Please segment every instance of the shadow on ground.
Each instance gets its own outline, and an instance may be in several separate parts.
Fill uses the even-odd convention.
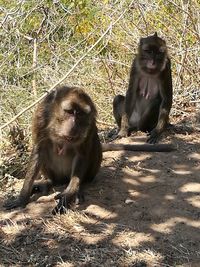
[[[177,146],[177,151],[168,153],[114,152],[104,152],[104,160],[100,172],[93,183],[89,185],[85,203],[78,208],[79,212],[70,212],[63,216],[52,217],[51,210],[55,202],[46,198],[39,200],[35,203],[30,203],[25,210],[15,211],[8,213],[1,211],[0,232],[0,265],[5,266],[129,266],[135,267],[156,266],[188,266],[195,267],[200,266],[200,186],[199,182],[200,160],[200,138],[198,133],[192,132],[188,134],[173,131],[167,139],[171,141]],[[145,141],[145,137],[137,135],[124,140],[129,143]]]

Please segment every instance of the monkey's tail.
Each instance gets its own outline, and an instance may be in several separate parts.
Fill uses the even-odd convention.
[[[110,151],[133,151],[150,152],[170,152],[176,150],[176,148],[171,144],[144,144],[140,145],[134,144],[119,144],[107,143],[103,143],[102,146],[102,150],[103,152]]]

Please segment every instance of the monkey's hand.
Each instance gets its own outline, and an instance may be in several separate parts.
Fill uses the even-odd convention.
[[[17,207],[23,208],[28,204],[28,200],[26,200],[22,198],[19,196],[17,199],[13,200],[11,200],[11,199],[5,202],[3,206],[6,210],[10,210],[12,209],[19,208]]]
[[[80,200],[84,198],[82,194],[78,193],[74,193],[73,195],[70,195],[64,192],[55,196],[55,199],[58,200],[58,203],[56,207],[55,207],[52,212],[54,216],[55,215],[58,213],[61,214],[67,213],[65,212],[69,209],[74,209],[76,205],[80,203]]]
[[[151,132],[146,135],[148,135],[147,142],[151,144],[156,144],[154,143],[158,142],[158,140],[160,136],[161,133],[156,129],[154,128]]]

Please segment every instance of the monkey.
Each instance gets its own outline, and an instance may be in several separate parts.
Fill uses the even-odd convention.
[[[113,114],[119,129],[118,134],[118,138],[129,136],[134,131],[142,131],[148,133],[147,143],[153,144],[157,142],[168,124],[169,119],[169,115],[172,105],[173,90],[172,87],[171,62],[167,52],[166,42],[156,34],[140,39],[138,47],[138,53],[134,59],[131,68],[128,88],[126,94],[126,96],[120,95],[115,96],[113,103]]]
[[[50,190],[51,186],[63,185],[67,185],[64,191],[56,197],[59,201],[55,211],[57,212],[62,211],[62,207],[70,207],[77,198],[82,184],[93,179],[98,171],[102,160],[102,153],[96,125],[96,109],[90,97],[80,89],[65,86],[57,88],[47,95],[38,107],[33,118],[32,132],[33,144],[33,148],[31,154],[27,173],[25,177],[24,183],[19,196],[17,200],[6,204],[5,207],[8,209],[19,207],[25,207],[29,201],[32,194],[36,191],[46,189]],[[41,183],[33,182],[39,178],[41,172],[45,178],[45,184]]]
[[[92,181],[99,170],[102,159],[102,152],[111,150],[154,151],[172,151],[173,147],[169,144],[158,144],[154,146],[149,144],[139,145],[101,144],[97,130],[96,121],[97,111],[93,102],[87,93],[83,89],[75,87],[61,86],[50,92],[39,104],[33,117],[32,130],[33,146],[26,176],[18,198],[14,201],[9,201],[3,205],[8,210],[19,207],[25,207],[30,201],[32,195],[38,192],[47,194],[55,186],[64,185],[65,190],[54,197],[58,200],[57,206],[53,209],[53,214],[60,213],[64,213],[67,209],[72,208],[81,199],[83,186],[88,182]],[[41,173],[44,177],[44,180],[38,180]]]

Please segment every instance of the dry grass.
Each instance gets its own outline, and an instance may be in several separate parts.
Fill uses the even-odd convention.
[[[36,100],[56,82],[63,77],[102,35],[112,22],[116,20],[127,7],[128,11],[101,41],[67,77],[64,84],[84,87],[95,102],[99,113],[98,119],[109,125],[99,124],[100,129],[106,130],[114,123],[112,113],[112,102],[114,95],[120,93],[124,94],[127,88],[130,66],[137,49],[139,38],[156,32],[166,40],[172,63],[174,94],[174,101],[170,120],[177,125],[177,131],[168,138],[178,145],[179,150],[169,157],[157,154],[153,156],[112,154],[105,157],[100,176],[88,191],[88,198],[85,205],[75,212],[69,211],[66,215],[53,217],[50,212],[56,201],[48,199],[29,204],[26,210],[8,213],[3,210],[2,205],[6,197],[18,194],[22,184],[17,178],[24,177],[30,146],[30,128],[33,109],[29,109],[12,124],[1,132],[1,144],[0,211],[0,266],[61,266],[74,267],[78,266],[165,267],[199,267],[200,257],[198,196],[199,162],[199,133],[194,131],[195,122],[191,119],[199,108],[199,74],[200,70],[199,59],[199,14],[200,10],[199,1],[174,1],[169,0],[156,2],[144,1],[122,1],[118,2],[108,1],[87,1],[86,8],[81,5],[86,1],[78,1],[77,7],[66,8],[65,1],[53,1],[47,19],[43,7],[47,5],[47,1],[24,1],[19,4],[2,1],[0,21],[2,41],[0,61],[1,123],[3,125]],[[37,54],[37,66],[33,65],[34,33],[38,33]],[[196,183],[192,192],[186,187],[191,183]],[[128,204],[124,203],[126,199],[134,200]],[[37,94],[33,90],[34,83]],[[187,190],[183,192],[183,185]]]
[[[86,201],[75,211],[68,211],[66,215],[51,216],[51,211],[56,204],[53,195],[41,197],[35,202],[30,203],[24,210],[17,210],[10,212],[6,212],[1,208],[5,198],[13,192],[18,193],[24,181],[19,180],[0,194],[0,224],[1,228],[0,235],[0,265],[5,266],[77,266],[164,267],[184,266],[189,267],[197,267],[200,261],[199,225],[199,212],[198,208],[199,198],[199,135],[194,132],[171,132],[168,137],[179,149],[169,155],[158,153],[129,153],[109,152],[105,153],[102,168],[95,182],[90,185],[85,195]],[[144,141],[141,133],[125,142]],[[127,198],[134,201],[126,202]]]

